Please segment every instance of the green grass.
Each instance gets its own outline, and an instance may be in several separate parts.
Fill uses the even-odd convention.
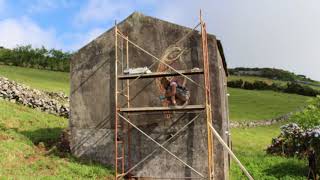
[[[49,142],[56,141],[63,129],[67,127],[67,120],[25,107],[0,100],[0,178],[27,179],[107,179],[112,177],[110,169],[104,167],[93,163],[84,163],[69,155],[65,158],[61,158],[54,153],[46,155],[48,149],[52,148]],[[293,158],[286,158],[275,156],[266,155],[264,149],[271,143],[271,139],[279,134],[279,124],[267,127],[259,127],[247,129],[236,128],[232,130],[233,149],[241,161],[248,169],[255,179],[305,179],[306,167],[306,161]],[[237,121],[269,119],[295,110],[304,105],[309,97],[290,94],[279,93],[270,91],[254,91],[229,88],[230,98],[230,118]],[[0,76],[4,76],[35,88],[50,91],[61,91],[69,93],[69,77],[68,73],[57,72],[0,65]],[[234,162],[231,167],[231,179],[246,179],[240,170]],[[44,150],[38,145],[42,141],[46,149]]]
[[[230,119],[234,121],[246,121],[259,120],[270,119],[290,112],[295,111],[300,107],[303,107],[306,103],[306,102],[310,97],[292,94],[281,93],[272,91],[259,91],[238,89],[232,88],[227,88],[230,95],[229,97]]]
[[[228,79],[228,81],[243,79],[241,80],[250,82],[259,81],[263,81],[269,84],[275,83],[279,83],[283,85],[285,85],[287,82],[286,81],[274,80],[266,78],[254,76],[229,76]]]
[[[99,165],[88,163],[82,163],[71,157],[61,158],[54,154],[46,155],[47,150],[42,150],[37,144],[42,141],[47,147],[46,142],[56,140],[61,132],[67,125],[68,120],[44,113],[19,105],[0,100],[0,173],[0,177],[6,178],[29,179],[99,179],[112,177],[110,170]],[[233,149],[241,161],[248,169],[256,179],[305,179],[306,165],[306,161],[290,158],[289,159],[275,156],[266,155],[264,150],[271,141],[272,137],[276,137],[279,133],[279,125],[274,125],[269,127],[259,127],[247,129],[243,129],[237,128],[232,130]],[[231,179],[244,179],[244,175],[234,162],[231,168]]]
[[[279,124],[271,126],[264,127],[246,128],[248,129],[236,128],[232,129],[232,135],[233,149],[235,153],[240,160],[255,179],[263,180],[290,179],[306,179],[307,170],[307,161],[303,159],[291,158],[286,158],[277,156],[267,155],[265,152],[266,147],[271,144],[271,139],[278,136],[280,132],[279,128]],[[246,179],[242,172],[235,162],[232,162],[231,171],[231,179],[235,180],[242,179]]]
[[[287,81],[275,80],[267,78],[255,76],[235,76],[233,75],[228,77],[228,81],[243,79],[241,80],[250,82],[259,81],[263,81],[270,85],[273,83],[277,83],[283,85],[285,85],[289,82]],[[302,85],[309,86],[314,89],[320,90],[320,87],[318,86],[304,84],[300,83]],[[320,82],[313,82],[316,84],[320,85]]]
[[[69,94],[69,73],[44,70],[11,66],[0,65],[0,76],[2,76],[6,77],[11,80],[18,81],[16,82],[22,83],[34,88],[42,90],[51,91],[58,92],[56,91],[61,91],[67,94]]]
[[[230,98],[230,114],[231,120],[238,121],[243,121],[260,120],[273,118],[289,112],[294,111],[298,108],[304,105],[308,97],[290,94],[279,93],[268,91],[252,91],[229,88]],[[0,65],[0,76],[4,76],[12,80],[28,85],[33,88],[49,91],[62,91],[69,94],[69,74],[64,72],[59,72],[42,70],[11,66]],[[253,81],[258,79],[268,81],[268,79],[249,76],[241,76],[246,80]],[[230,76],[231,80],[239,77],[235,76]]]
[[[68,120],[44,113],[19,105],[0,100],[0,173],[0,177],[8,178],[27,179],[40,179],[44,178],[53,179],[94,179],[111,178],[111,171],[99,165],[89,163],[87,164],[78,161],[73,157],[61,158],[54,154],[48,155],[36,145],[40,142],[48,142],[57,139],[62,130],[67,126],[67,121]],[[272,137],[276,137],[279,133],[279,125],[275,125],[268,127],[259,127],[247,129],[236,128],[232,130],[233,149],[240,160],[248,169],[256,179],[305,179],[306,167],[306,161],[297,159],[266,155],[264,149],[270,144]],[[231,169],[231,179],[245,179],[240,169],[233,163]]]
[[[106,179],[111,178],[112,172],[108,169],[102,166],[91,163],[87,163],[81,162],[69,155],[64,158],[59,157],[56,153],[47,154],[48,150],[52,147],[52,142],[56,142],[63,129],[67,127],[67,119],[61,118],[34,110],[23,106],[0,100],[0,178],[25,179]]]

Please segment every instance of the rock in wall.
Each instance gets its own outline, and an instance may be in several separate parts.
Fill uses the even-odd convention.
[[[46,92],[31,88],[27,86],[8,79],[0,76],[0,98],[15,103],[21,104],[29,107],[60,116],[67,118],[69,117],[69,110],[68,97],[62,93],[50,92]]]

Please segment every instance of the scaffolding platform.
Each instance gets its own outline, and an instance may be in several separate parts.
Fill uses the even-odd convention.
[[[160,106],[162,107],[140,107],[124,108],[120,108],[119,111],[122,112],[128,112],[126,113],[135,112],[149,112],[166,111],[193,111],[204,110],[205,108],[205,106],[203,105],[188,105],[184,106],[170,106],[166,107]]]
[[[212,108],[216,108],[212,105],[211,84],[211,76],[208,46],[208,38],[206,30],[206,25],[202,18],[200,10],[200,22],[190,31],[162,52],[166,54],[160,58],[154,55],[129,39],[128,34],[126,35],[119,30],[116,23],[114,30],[115,39],[114,80],[114,93],[115,97],[114,102],[115,123],[114,128],[114,158],[115,180],[119,180],[129,176],[136,178],[134,179],[146,178],[141,176],[134,176],[138,174],[144,175],[148,169],[147,165],[143,167],[140,165],[157,153],[158,148],[160,148],[170,155],[173,160],[178,161],[191,171],[198,176],[186,177],[162,177],[148,176],[147,179],[203,179],[214,180],[216,176],[214,169],[217,168],[213,165],[220,163],[214,159],[216,148],[213,141],[218,140],[240,167],[243,172],[245,173],[249,180],[254,180],[218,133],[213,126],[213,113]],[[203,96],[203,100],[197,99],[198,105],[195,104],[182,106],[167,106],[168,103],[163,103],[163,106],[149,107],[132,107],[130,95],[130,86],[135,82],[145,78],[154,78],[159,81],[158,77],[167,77],[169,76],[181,76],[201,89],[203,89],[202,94],[197,96]],[[186,158],[180,158],[181,154],[176,154],[170,151],[166,146],[171,143],[173,138],[176,138],[192,124],[198,117],[203,118],[206,125],[206,129],[198,129],[203,133],[207,133],[200,136],[206,136],[206,145],[201,146],[200,153],[204,152],[202,148],[207,148],[204,154],[207,158],[207,169],[196,169],[183,160]],[[169,115],[175,111],[179,111],[183,113],[191,112],[198,115],[195,116],[183,126],[176,126],[177,131],[166,140],[155,138],[149,132],[145,132],[144,129],[134,123],[129,118],[135,114],[140,115],[155,112],[162,112],[163,117],[168,119],[173,117]],[[183,48],[178,45],[194,33],[201,34],[201,56],[197,57],[202,61],[201,69],[196,68],[183,70],[178,70],[172,66],[172,62],[177,61],[183,53],[187,51],[183,50],[174,57],[169,58],[170,53],[175,51],[166,51],[170,48]],[[144,74],[124,74],[124,68],[130,69],[129,62],[129,45],[144,53],[152,58],[153,64],[149,65],[148,70],[157,63],[164,68],[158,68],[156,72]],[[131,144],[131,129],[134,129],[134,137],[138,137],[135,132],[138,132],[157,146],[154,147],[147,144],[140,145],[141,138],[135,139]],[[142,157],[136,158],[137,151],[143,148],[147,148]],[[176,123],[172,123],[169,127],[165,126],[161,127],[166,133],[173,128]],[[194,80],[187,75],[199,75],[204,78]],[[131,164],[131,156],[134,152],[134,165]],[[165,87],[159,82],[156,82],[160,89]],[[131,147],[132,145],[137,145],[132,154]],[[202,26],[199,32],[195,31],[198,26]],[[145,152],[149,152],[152,147],[154,150],[145,156]],[[164,171],[160,176],[166,176],[166,171]],[[118,98],[119,94],[127,98]],[[126,101],[126,105],[122,105],[123,101]],[[147,102],[146,105],[156,103]],[[136,168],[140,166],[143,171]],[[223,172],[223,177],[228,177]],[[160,93],[165,95],[165,91]],[[216,84],[222,87],[222,84]],[[137,91],[135,87],[133,92]],[[140,173],[134,172],[139,170]],[[121,44],[121,48],[117,47]],[[158,120],[162,117],[154,119]],[[169,173],[174,176],[176,174]],[[121,41],[118,41],[119,36]],[[152,168],[151,173],[154,173]],[[219,81],[214,83],[221,83]],[[219,62],[216,62],[219,66]],[[215,68],[221,68],[213,66]]]
[[[162,59],[157,57],[129,39],[128,35],[124,35],[118,28],[116,23],[115,26],[115,57],[114,61],[115,87],[114,91],[115,99],[115,132],[114,130],[115,154],[114,158],[115,166],[115,179],[119,180],[133,171],[142,163],[152,156],[156,150],[138,162],[132,167],[130,163],[131,160],[130,151],[131,142],[130,127],[132,127],[165,151],[185,166],[198,175],[197,177],[174,177],[170,178],[156,177],[149,177],[152,179],[204,179],[213,180],[213,135],[210,126],[212,125],[211,96],[208,50],[206,27],[200,12],[200,22],[190,31],[173,44],[179,48],[178,44],[192,35],[193,35],[197,27],[201,25],[201,43],[202,61],[203,65],[198,64],[204,69],[200,69],[197,67],[190,67],[187,69],[177,69],[173,67],[171,62],[178,60],[179,58],[184,52],[184,49],[178,54],[170,59],[170,63]],[[202,122],[207,124],[207,161],[207,166],[206,175],[205,175],[194,168],[182,159],[167,149],[164,145],[170,142],[170,139],[162,143],[156,141],[136,125],[130,121],[130,116],[134,114],[145,113],[162,112],[164,119],[169,111],[171,113],[176,111],[183,112],[193,112],[198,114],[195,118],[183,126],[173,137],[176,136],[183,131],[197,118],[202,114],[206,114],[202,117],[207,121]],[[169,77],[172,76],[181,76],[195,85],[204,90],[202,95],[204,100],[198,104],[178,106],[165,106],[167,105],[152,107],[132,107],[130,96],[130,86],[138,80],[147,78],[154,79],[162,77]],[[133,47],[151,57],[152,57],[153,64],[149,65],[148,70],[157,63],[163,66],[164,68],[155,72],[143,74],[124,74],[124,68],[130,69],[129,62],[129,43],[131,47]],[[203,78],[196,81],[189,77],[191,75],[201,75]],[[118,95],[123,95],[127,98],[119,100]],[[126,100],[126,105],[121,108],[122,100]],[[120,81],[124,80],[125,82],[120,85]],[[162,53],[166,53],[169,47]],[[169,52],[164,59],[168,58]],[[122,46],[118,49],[118,44]],[[118,41],[118,37],[120,37],[120,41]],[[124,162],[128,159],[128,163]],[[125,133],[127,137],[125,138]]]
[[[145,78],[155,78],[159,77],[176,76],[181,76],[181,74],[186,75],[193,75],[202,74],[204,73],[203,69],[198,69],[196,70],[177,70],[177,72],[156,72],[145,74],[134,74],[122,75],[118,75],[118,79],[123,79],[121,80],[128,79]]]

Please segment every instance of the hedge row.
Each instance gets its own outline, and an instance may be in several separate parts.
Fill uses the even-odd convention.
[[[278,83],[275,83],[269,84],[263,81],[254,81],[253,83],[240,79],[238,80],[228,81],[227,86],[233,88],[238,88],[250,90],[273,90],[273,91],[289,93],[302,95],[307,96],[315,96],[320,95],[320,91],[312,88],[311,87],[302,85],[295,82],[289,82],[285,85],[282,85]]]
[[[32,48],[31,44],[26,46],[19,46],[13,49],[7,49],[1,48],[0,51],[0,64],[11,65],[17,66],[28,67],[40,69],[44,69],[58,71],[63,71],[68,72],[69,70],[69,61],[71,57],[72,54],[68,52],[64,52],[60,50],[53,49],[49,50],[43,47],[41,48]]]
[[[273,68],[252,68],[238,67],[236,68],[232,68],[228,69],[229,74],[232,75],[239,75],[256,76],[263,77],[271,79],[281,80],[286,81],[296,81],[311,82],[315,82],[315,81],[303,75],[298,75],[296,74],[285,70]]]

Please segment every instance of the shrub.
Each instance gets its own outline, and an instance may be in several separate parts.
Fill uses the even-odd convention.
[[[283,92],[285,88],[284,86],[283,86],[279,83],[273,83],[270,85],[270,89],[274,91],[281,92]]]
[[[276,155],[280,155],[289,157],[292,156],[296,156],[302,158],[309,156],[310,152],[314,152],[317,158],[317,162],[320,162],[320,96],[316,97],[318,98],[313,99],[307,107],[302,111],[297,113],[290,118],[291,121],[296,122],[282,126],[281,127],[281,134],[276,138],[272,139],[272,144],[266,149],[267,153]],[[320,174],[320,165],[317,170]]]
[[[285,125],[284,125],[280,127],[281,131],[281,133],[277,138],[273,138],[272,140],[272,144],[267,148],[267,153],[277,155],[282,155],[290,157],[295,156],[303,157],[308,145],[306,143],[306,135],[303,131],[297,124],[293,123]]]
[[[253,83],[246,81],[244,81],[242,79],[238,80],[228,81],[227,86],[233,88],[241,88],[249,90],[273,90],[273,91],[289,93],[302,95],[307,96],[314,96],[320,95],[320,91],[314,89],[308,86],[303,86],[297,83],[293,82],[291,82],[287,83],[287,86],[282,86],[281,84],[277,83],[273,83],[270,85],[263,81],[254,81]]]
[[[307,129],[312,128],[318,126],[320,126],[320,96],[317,96],[315,99],[311,100],[310,104],[303,110],[299,112],[298,112],[292,116],[290,118],[291,121],[296,123],[304,129]]]
[[[263,81],[254,81],[253,85],[252,83],[254,89],[259,90],[270,90],[271,88],[271,86],[270,85]]]
[[[301,128],[295,123],[291,123],[283,126],[281,126],[281,134],[276,138],[272,138],[272,144],[265,151],[269,154],[278,155],[288,157],[293,157],[306,158],[312,150],[315,152],[317,158],[316,161],[320,163],[320,126],[314,127],[310,129],[305,130]],[[318,166],[317,172],[320,173],[320,166]]]
[[[256,76],[263,77],[267,78],[280,80],[287,81],[295,81],[299,80],[306,81],[311,82],[312,80],[310,81],[310,78],[304,77],[306,76],[297,75],[291,72],[285,70],[273,68],[254,68],[236,67],[238,68],[234,68],[228,69],[229,74],[232,75],[243,75]]]
[[[252,83],[245,81],[243,87],[245,89],[250,90],[254,90],[254,88],[253,83]]]
[[[243,84],[243,80],[241,79],[238,80],[230,81],[227,82],[227,86],[233,88],[242,88]]]
[[[287,82],[287,86],[284,90],[284,92],[288,93],[292,93],[301,95],[310,96],[315,96],[320,95],[320,92],[319,91],[312,88],[308,86],[304,86],[294,82],[289,82],[288,84]]]

